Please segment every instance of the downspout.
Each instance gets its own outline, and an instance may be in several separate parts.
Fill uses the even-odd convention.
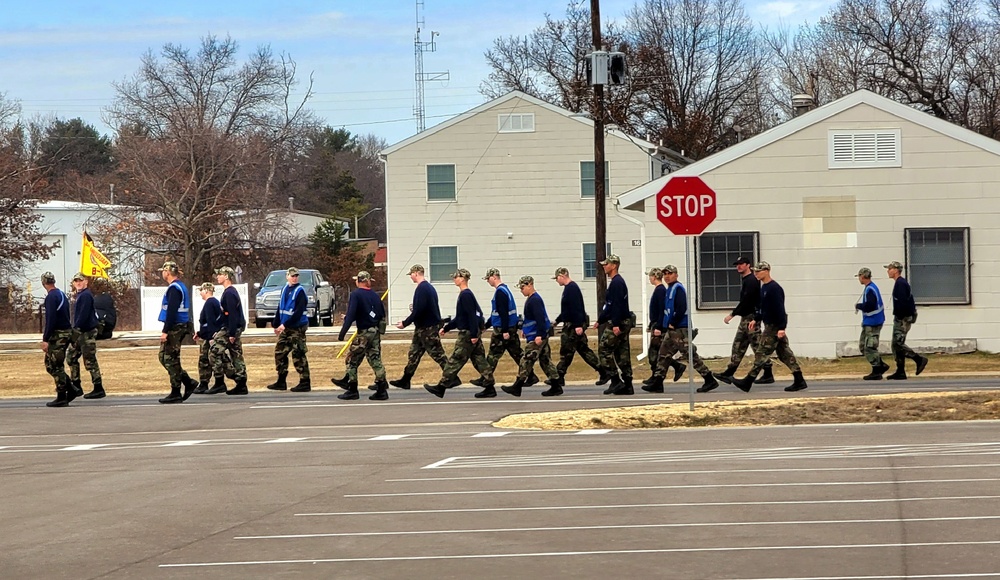
[[[616,213],[621,217],[637,226],[640,232],[640,256],[641,254],[640,264],[641,270],[644,276],[647,271],[646,246],[646,232],[644,222],[625,214],[621,209],[619,200],[616,197],[613,202]],[[643,330],[642,334],[643,344],[642,352],[636,356],[636,360],[642,361],[646,356],[649,346],[650,336],[646,329],[648,319],[648,301],[647,297],[648,279],[643,279],[641,291],[642,305],[641,303],[642,316],[641,320]]]

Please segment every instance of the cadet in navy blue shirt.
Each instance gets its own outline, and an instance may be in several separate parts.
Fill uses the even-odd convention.
[[[97,399],[105,397],[106,393],[103,387],[102,377],[96,354],[97,350],[98,319],[94,305],[94,298],[88,287],[89,279],[81,272],[77,272],[73,279],[73,285],[76,292],[76,298],[74,312],[74,329],[73,338],[67,352],[67,359],[70,369],[70,379],[74,389],[78,393],[82,391],[80,364],[80,357],[84,359],[84,366],[91,376],[93,390],[85,395],[84,399]]]
[[[384,400],[388,398],[388,385],[386,381],[386,372],[381,359],[380,329],[384,328],[385,313],[381,298],[371,288],[372,275],[366,271],[360,271],[354,278],[357,289],[351,292],[348,306],[342,328],[339,334],[339,340],[344,341],[348,328],[354,323],[357,327],[357,332],[348,350],[346,362],[347,372],[345,379],[334,379],[334,383],[347,390],[337,397],[343,400],[354,400],[359,399],[357,371],[362,361],[367,359],[375,374],[375,381],[376,392],[368,398],[372,400]]]
[[[753,320],[760,301],[760,283],[753,274],[750,259],[745,257],[739,257],[733,264],[741,278],[741,287],[739,301],[736,307],[724,319],[724,324],[729,324],[733,318],[739,316],[740,320],[732,345],[730,361],[726,369],[721,373],[716,373],[716,378],[730,384],[732,378],[745,356],[748,346],[755,354],[759,348],[760,336],[760,325],[755,326],[755,331],[749,331],[749,322]],[[771,361],[763,368],[764,374],[755,382],[759,384],[770,384],[774,382]]]
[[[589,340],[585,332],[591,323],[586,312],[582,293],[577,283],[570,278],[569,270],[564,267],[556,268],[554,278],[563,289],[560,306],[560,313],[555,320],[555,324],[562,323],[562,330],[560,336],[560,357],[557,367],[561,382],[564,386],[565,376],[576,352],[580,353],[582,359],[603,378],[604,374],[597,356],[589,346]]]
[[[458,329],[458,335],[453,352],[444,370],[440,380],[436,385],[426,384],[424,389],[442,399],[446,389],[462,384],[457,378],[462,368],[470,359],[477,371],[481,373],[483,390],[474,396],[478,398],[490,398],[496,396],[494,376],[486,357],[482,343],[480,329],[483,324],[482,312],[474,295],[467,285],[471,275],[467,269],[461,268],[452,274],[453,283],[460,289],[457,302],[457,311],[455,317],[439,331],[441,335],[453,329]]]
[[[906,380],[905,362],[908,358],[914,360],[916,364],[916,375],[920,374],[929,362],[927,357],[921,356],[906,345],[906,336],[918,317],[914,298],[912,294],[910,285],[902,275],[903,265],[897,261],[891,261],[885,268],[890,279],[894,280],[894,285],[892,293],[893,309],[893,319],[892,350],[897,366],[896,371],[891,375],[884,377],[888,380]]]
[[[66,352],[72,337],[72,330],[70,318],[69,298],[55,286],[55,276],[50,272],[44,272],[41,277],[41,282],[47,293],[44,301],[45,323],[42,338],[41,348],[45,354],[45,370],[54,378],[57,398],[45,404],[50,407],[64,407],[77,396],[65,371]]]
[[[437,292],[431,283],[426,280],[424,266],[415,263],[409,270],[410,280],[416,284],[410,315],[395,325],[401,330],[413,323],[415,327],[408,355],[407,364],[400,379],[389,381],[390,385],[405,389],[411,388],[411,380],[425,351],[443,370],[447,363],[447,357],[442,346],[439,333],[441,322],[441,318]]]
[[[603,394],[631,395],[633,391],[629,333],[634,325],[634,314],[629,310],[628,289],[623,277],[619,274],[620,258],[613,253],[600,263],[610,281],[606,294],[605,303],[596,323],[595,329],[604,323],[605,327],[600,337],[598,354],[604,374],[598,382],[598,385],[610,380],[611,384]]]
[[[788,391],[798,391],[807,388],[801,369],[790,346],[786,333],[788,319],[784,303],[784,293],[782,287],[771,278],[769,262],[759,261],[754,268],[754,274],[761,283],[760,293],[761,297],[759,308],[749,326],[750,331],[762,325],[761,331],[760,348],[755,354],[754,365],[745,379],[733,378],[731,383],[745,392],[749,392],[760,372],[768,362],[772,353],[776,353],[780,361],[792,371],[794,379],[793,384],[783,390]]]
[[[522,276],[518,282],[518,287],[526,300],[524,308],[524,319],[522,331],[526,344],[515,382],[511,385],[501,387],[504,392],[519,397],[523,387],[527,386],[527,380],[537,360],[548,379],[549,389],[543,392],[542,396],[557,396],[563,394],[563,384],[556,367],[552,362],[548,338],[552,325],[549,319],[541,296],[535,291],[533,276]]]
[[[204,302],[201,311],[199,319],[199,328],[196,332],[194,338],[199,347],[199,360],[198,364],[199,376],[199,385],[194,394],[204,394],[209,391],[208,380],[213,377],[213,369],[211,349],[214,337],[221,327],[222,310],[219,300],[214,297],[215,285],[210,282],[204,282],[198,288],[200,296]],[[214,377],[215,383],[212,388],[214,393],[225,392],[224,375],[220,373]]]
[[[647,323],[647,331],[650,335],[647,357],[651,372],[651,377],[643,382],[644,386],[652,383],[659,358],[659,351],[666,333],[666,328],[662,325],[664,308],[667,293],[667,289],[663,282],[663,270],[659,268],[653,268],[647,274],[649,282],[654,288],[649,305],[649,319]],[[682,375],[687,365],[671,358],[665,363],[674,370],[673,381],[678,381]]]
[[[225,391],[227,395],[248,395],[246,366],[242,346],[241,336],[246,327],[241,298],[237,290],[233,285],[237,278],[235,270],[227,265],[216,269],[216,282],[225,288],[220,299],[221,313],[220,329],[212,337],[213,371],[216,376],[224,374],[235,381],[235,385],[231,390]],[[210,390],[207,394],[214,394],[220,392],[217,387]]]

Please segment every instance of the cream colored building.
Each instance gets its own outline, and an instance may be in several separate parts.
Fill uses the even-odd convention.
[[[770,262],[772,275],[785,289],[791,345],[798,356],[826,357],[856,353],[861,317],[853,311],[862,289],[855,276],[861,266],[871,267],[886,304],[887,324],[881,335],[886,348],[891,338],[891,283],[883,266],[893,260],[902,262],[918,302],[918,320],[907,341],[915,347],[948,348],[976,346],[982,350],[1000,352],[1000,143],[873,93],[860,91],[806,113],[768,131],[677,171],[676,176],[698,176],[716,192],[718,217],[693,245],[692,273],[685,271],[684,239],[670,234],[657,220],[656,194],[671,176],[666,176],[618,196],[616,201],[647,225],[647,258],[652,265],[677,264],[682,281],[698,295],[695,325],[700,328],[698,347],[705,356],[728,356],[735,325],[722,322],[738,296],[739,284],[731,262],[742,253]],[[636,229],[619,223],[609,211],[609,224],[620,238],[638,237]]]
[[[407,274],[412,263],[422,264],[439,294],[443,316],[453,314],[457,292],[449,275],[459,266],[472,272],[471,288],[486,311],[494,290],[481,278],[488,268],[498,267],[521,307],[523,300],[515,285],[521,275],[532,275],[552,319],[558,314],[561,289],[551,278],[556,267],[567,267],[583,291],[589,312],[596,319],[595,255],[594,146],[592,121],[517,91],[482,105],[382,151],[386,172],[386,209],[388,240],[389,316],[392,323],[407,317],[414,287]],[[682,156],[611,128],[606,136],[607,184],[611,198],[647,182],[684,162]],[[611,252],[619,254],[637,305],[644,276],[639,270],[640,248],[632,244],[639,239],[637,227],[615,216],[610,197],[607,204],[607,239]]]

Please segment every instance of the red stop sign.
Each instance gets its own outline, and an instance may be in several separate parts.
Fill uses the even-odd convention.
[[[670,179],[656,195],[657,218],[675,235],[700,235],[717,217],[716,193],[698,177],[684,177],[678,176]]]

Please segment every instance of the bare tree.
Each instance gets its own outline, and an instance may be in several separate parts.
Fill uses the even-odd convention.
[[[117,128],[116,156],[123,184],[120,202],[134,208],[134,218],[121,220],[144,233],[145,250],[171,254],[191,274],[208,280],[213,260],[230,259],[253,249],[257,234],[279,226],[277,215],[268,208],[284,204],[271,193],[277,166],[287,158],[314,123],[311,114],[303,108],[311,93],[311,81],[302,98],[293,102],[292,93],[297,82],[295,62],[283,55],[276,58],[268,47],[258,47],[242,65],[237,62],[238,43],[228,38],[206,37],[195,54],[178,45],[166,44],[159,57],[150,52],[143,56],[140,70],[131,78],[113,84],[117,99],[107,111],[108,123]]]

